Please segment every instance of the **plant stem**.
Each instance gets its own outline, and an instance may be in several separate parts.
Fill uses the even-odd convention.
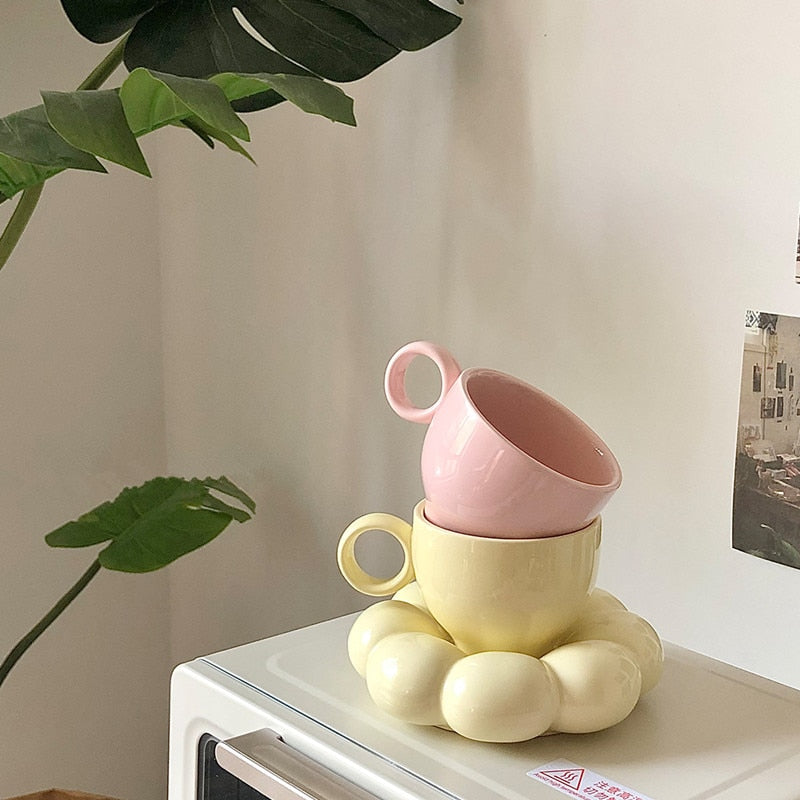
[[[43,189],[44,181],[42,183],[24,190],[12,215],[0,236],[0,270],[6,264],[23,233],[37,205]],[[110,76],[122,62],[125,44],[129,34],[126,34],[80,84],[78,90],[98,89]]]
[[[88,569],[70,589],[61,598],[53,607],[16,645],[0,665],[0,686],[14,665],[34,642],[67,607],[86,586],[101,568],[99,560],[95,559]]]
[[[0,270],[4,266],[19,241],[38,202],[44,187],[44,181],[23,191],[21,196],[0,238]]]
[[[95,89],[99,88],[111,75],[122,62],[125,47],[129,34],[127,34],[120,39],[114,47],[92,71],[77,88],[78,90]]]

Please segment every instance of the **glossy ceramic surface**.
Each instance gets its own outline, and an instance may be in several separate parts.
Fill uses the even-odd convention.
[[[611,727],[629,716],[642,694],[657,684],[663,666],[663,651],[659,637],[646,621],[629,611],[615,597],[602,590],[594,590],[566,641],[538,658],[525,653],[493,651],[465,655],[425,610],[419,589],[413,582],[389,600],[370,606],[355,621],[348,636],[348,652],[353,666],[365,679],[371,698],[380,709],[405,722],[450,728],[466,738],[491,742],[523,741],[550,732],[588,733]],[[586,631],[592,638],[580,639],[577,631]]]
[[[414,510],[412,526],[396,516],[385,514],[368,514],[355,521],[341,535],[338,551],[338,563],[343,576],[357,590],[375,596],[388,595],[416,579],[424,606],[449,635],[462,652],[469,654],[489,650],[502,650],[540,656],[561,640],[579,617],[594,586],[601,535],[601,522],[599,517],[582,530],[554,537],[527,539],[496,539],[454,532],[435,525],[425,518],[426,501],[420,501]],[[355,544],[359,536],[368,530],[384,530],[399,541],[405,553],[405,560],[399,574],[387,580],[377,580],[363,571],[355,558]]]
[[[392,408],[405,419],[429,424],[421,453],[421,474],[427,502],[427,516],[432,522],[452,530],[496,538],[527,538],[556,535],[579,530],[597,516],[621,483],[621,469],[612,452],[596,433],[574,413],[542,391],[509,375],[489,369],[469,369],[459,373],[456,361],[446,350],[428,342],[414,342],[400,349],[390,361],[385,376],[386,395]],[[419,354],[433,359],[440,371],[443,389],[438,400],[426,410],[414,407],[405,394],[404,377],[410,361]]]

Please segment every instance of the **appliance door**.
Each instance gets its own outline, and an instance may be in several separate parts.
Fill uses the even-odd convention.
[[[287,745],[274,730],[267,728],[221,741],[206,733],[199,742],[198,786],[198,800],[331,800],[376,800],[375,796]]]
[[[168,800],[327,800],[452,800],[453,794],[441,791],[432,781],[363,745],[356,737],[346,735],[248,685],[201,659],[176,667],[171,680],[171,692]]]

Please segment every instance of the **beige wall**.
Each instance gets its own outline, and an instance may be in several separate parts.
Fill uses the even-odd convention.
[[[110,176],[62,175],[50,182],[24,239],[0,275],[0,510],[0,659],[89,566],[97,547],[82,551],[54,551],[42,541],[48,531],[110,497],[124,486],[140,482],[165,470],[161,378],[160,310],[154,184],[112,167]],[[132,576],[103,571],[19,662],[0,691],[0,797],[58,786],[111,795],[126,800],[157,800],[165,796],[169,629],[167,574]],[[80,41],[62,17],[59,4],[35,0],[0,1],[0,115],[38,103],[38,88],[73,88],[100,58],[104,49]],[[4,224],[13,206],[11,202],[0,205],[0,224]]]

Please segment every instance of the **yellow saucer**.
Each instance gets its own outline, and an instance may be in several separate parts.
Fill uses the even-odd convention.
[[[389,599],[370,606],[355,620],[348,637],[348,652],[352,665],[365,678],[371,698],[380,709],[405,722],[449,728],[464,737],[487,742],[524,741],[549,732],[586,733],[605,729],[627,718],[642,694],[657,685],[663,666],[663,647],[657,634],[645,619],[627,610],[617,598],[602,589],[593,590],[577,623],[567,632],[559,646],[539,658],[523,653],[492,651],[464,655],[429,612],[417,584],[412,582]]]

